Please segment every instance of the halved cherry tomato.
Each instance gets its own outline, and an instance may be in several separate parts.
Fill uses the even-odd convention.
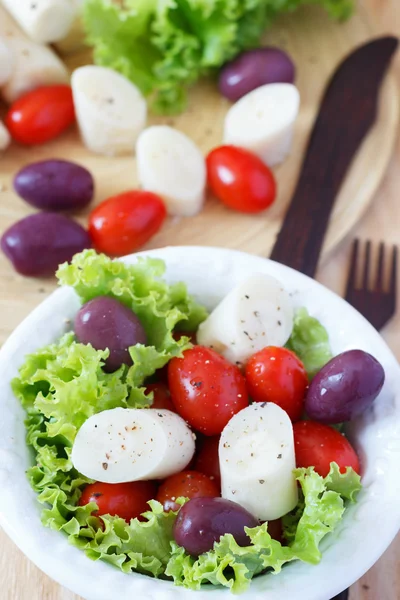
[[[168,502],[173,502],[180,497],[186,497],[190,499],[198,497],[220,497],[220,490],[218,485],[208,477],[202,473],[187,470],[171,476],[160,485],[156,499],[164,505]]]
[[[166,409],[176,413],[175,407],[171,399],[170,394],[168,387],[165,383],[160,382],[158,383],[148,384],[146,387],[146,394],[153,392],[153,403],[150,408],[162,409]]]
[[[195,429],[208,436],[219,435],[233,415],[237,413],[248,405],[248,397],[245,380],[238,367],[230,363],[224,358],[211,349],[198,345],[184,352],[182,358],[173,358],[168,365],[168,380],[172,400],[179,414]]]
[[[52,85],[38,88],[25,94],[12,104],[6,116],[5,123],[13,139],[22,144],[29,145],[42,144],[57,137],[75,121],[75,114],[71,87],[67,85]]]
[[[114,516],[116,515],[129,522],[132,518],[139,518],[141,514],[149,510],[148,501],[156,498],[157,488],[156,483],[149,481],[139,481],[130,483],[110,484],[97,482],[86,486],[79,501],[79,505],[83,506],[91,502],[95,502],[98,506],[99,510],[94,512],[94,515],[99,516],[108,514]]]
[[[272,402],[278,405],[287,412],[292,421],[300,420],[303,412],[305,396],[308,385],[308,377],[303,364],[293,352],[284,348],[271,346],[263,349],[252,356],[246,364],[245,373],[248,392],[254,402]]]
[[[221,480],[219,458],[219,444],[220,436],[213,436],[211,437],[204,437],[199,442],[199,449],[196,456],[194,464],[194,469],[206,475],[219,485]]]
[[[208,184],[213,194],[226,205],[232,209],[247,213],[257,213],[266,209],[274,202],[276,195],[276,184],[274,176],[270,169],[266,166],[258,156],[244,149],[233,146],[226,145],[217,148],[210,152],[206,159]]]
[[[360,473],[360,466],[358,456],[348,440],[338,431],[327,425],[312,421],[300,421],[295,423],[293,428],[294,432],[296,463],[297,467],[306,467],[315,466],[315,471],[324,477],[329,473],[331,462],[336,462],[340,468],[340,472],[345,473],[347,467],[351,467],[358,473]]]
[[[136,250],[146,243],[161,227],[166,217],[166,208],[161,198],[153,193],[139,190],[125,192],[104,201],[93,210],[89,217],[89,234],[96,249],[112,256],[120,256],[128,254]]]

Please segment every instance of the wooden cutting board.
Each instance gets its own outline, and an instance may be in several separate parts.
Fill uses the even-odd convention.
[[[297,63],[297,82],[301,95],[301,110],[296,126],[294,143],[291,154],[284,164],[275,169],[279,191],[277,200],[273,207],[264,214],[253,216],[230,211],[214,199],[209,198],[203,211],[194,218],[170,219],[148,245],[149,248],[185,244],[222,246],[239,249],[263,256],[268,256],[283,219],[287,205],[294,190],[307,140],[316,115],[323,90],[331,74],[342,58],[357,45],[372,37],[373,33],[361,9],[351,20],[344,24],[333,23],[318,7],[298,11],[281,19],[266,37],[266,43],[276,45],[287,50]],[[370,203],[380,183],[391,155],[396,134],[400,103],[394,79],[389,74],[381,91],[380,108],[376,124],[356,158],[336,203],[323,251],[323,258],[336,246],[357,222]],[[88,167],[97,181],[94,204],[114,194],[137,186],[135,158],[131,156],[120,158],[107,158],[91,154],[82,145],[76,130],[72,130],[54,142],[41,147],[25,148],[14,145],[0,158],[0,233],[19,219],[31,213],[34,209],[27,205],[12,191],[12,179],[20,167],[33,161],[56,157],[74,160]],[[223,119],[230,104],[219,95],[214,81],[204,81],[191,92],[188,110],[183,114],[174,118],[150,118],[150,123],[167,123],[189,134],[205,153],[222,142]],[[41,281],[26,279],[15,274],[10,264],[1,255],[0,262],[0,344],[23,318],[55,285],[54,280]],[[81,50],[67,54],[65,59],[71,69],[90,61],[90,52]],[[75,215],[81,223],[86,224],[87,213]]]

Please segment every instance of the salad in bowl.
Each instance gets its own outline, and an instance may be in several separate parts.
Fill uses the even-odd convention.
[[[86,598],[96,600],[131,597],[168,599],[236,594],[251,598],[327,600],[359,578],[389,545],[400,524],[398,503],[399,367],[377,332],[345,302],[309,278],[276,263],[230,250],[180,247],[157,250],[115,261],[88,249],[59,267],[57,276],[62,286],[19,327],[1,351],[2,413],[0,459],[2,525],[25,553],[49,575]],[[373,534],[378,521],[380,537]]]

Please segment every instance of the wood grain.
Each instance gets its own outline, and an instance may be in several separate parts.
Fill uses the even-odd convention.
[[[338,293],[343,295],[352,239],[356,235],[362,239],[382,240],[398,243],[400,228],[400,213],[398,209],[400,182],[400,140],[398,139],[390,166],[384,180],[376,194],[371,208],[357,226],[325,260],[317,273],[317,279]],[[357,18],[342,27],[325,28],[326,20],[317,9],[314,17],[324,33],[321,48],[328,44],[330,52],[321,54],[325,74],[331,70],[339,55],[343,56],[353,40],[360,41],[365,39],[367,30],[400,35],[400,5],[397,0],[362,0]],[[4,534],[0,531],[0,579],[2,583],[0,598],[6,600],[79,600],[78,596],[74,595],[53,582],[28,561]],[[0,262],[0,338],[4,340],[10,331],[54,286],[53,282],[28,281],[15,276],[2,258]],[[350,600],[397,600],[400,596],[400,537],[398,537],[377,564],[356,584],[351,588]],[[308,35],[317,35],[304,26],[310,11],[303,11],[299,17],[299,22],[303,23],[303,38],[293,34],[290,43],[296,57],[304,56],[304,65],[321,64],[313,62],[319,55],[318,46],[302,48]],[[384,330],[383,335],[400,361],[400,313]],[[22,203],[13,196],[11,202],[7,207],[0,201],[0,229],[12,221],[12,211]],[[274,42],[287,47],[287,25],[290,19],[284,19],[269,37]],[[287,199],[291,195],[296,174],[294,166],[282,181]],[[219,245],[231,246],[233,235],[225,222]],[[40,153],[36,149],[26,156],[25,162],[40,158]],[[296,153],[301,151],[307,141],[297,139]],[[395,78],[400,84],[400,57],[396,65]],[[311,125],[312,114],[303,114],[302,118]],[[252,243],[244,233],[240,243]],[[260,226],[256,236],[263,237],[264,229]],[[210,124],[203,122],[195,126],[206,128]],[[0,162],[0,181],[4,163]],[[194,120],[195,116],[189,112],[188,119]],[[370,174],[364,171],[364,176],[367,180]],[[193,243],[189,239],[178,243]],[[111,188],[113,182],[109,182],[107,190]],[[377,145],[376,155],[381,150]]]

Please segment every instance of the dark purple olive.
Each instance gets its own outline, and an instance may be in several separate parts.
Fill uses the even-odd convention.
[[[295,68],[293,62],[287,54],[278,48],[270,47],[266,47],[248,51],[241,54],[231,62],[226,64],[220,72],[219,83],[219,88],[222,95],[232,101],[236,101],[255,89],[266,84],[277,83],[293,83],[295,78]]]
[[[75,210],[83,208],[92,200],[94,192],[94,183],[93,178],[89,171],[83,167],[70,161],[54,159],[33,163],[21,169],[14,178],[14,187],[17,193],[28,203],[42,210],[54,211]]]
[[[91,246],[91,242],[88,234],[83,227],[64,215],[48,213],[36,213],[25,218],[12,225],[1,237],[1,249],[12,263],[16,271],[23,275],[36,277],[54,275],[58,265],[66,261],[70,261],[75,254]]]
[[[385,379],[385,373],[383,367],[373,356],[361,350],[350,350],[338,355],[325,365],[312,381],[306,397],[305,408],[308,415],[311,419],[327,424],[334,424],[352,420],[370,407],[382,389]]]
[[[118,300],[105,296],[100,296],[84,304],[78,312],[75,319],[75,334],[79,342],[92,345],[97,350],[109,349],[110,353],[105,365],[105,370],[112,372],[116,370],[123,364],[131,365],[132,361],[129,351],[129,347],[139,344],[146,344],[147,338],[142,324],[136,314]]]
[[[184,548],[190,555],[197,556],[211,550],[216,542],[225,534],[230,533],[240,546],[246,546],[250,544],[250,540],[244,530],[245,527],[257,527],[260,523],[253,515],[237,503],[221,498],[211,498],[206,497],[190,499],[179,511],[174,527],[174,536],[176,543]]]

